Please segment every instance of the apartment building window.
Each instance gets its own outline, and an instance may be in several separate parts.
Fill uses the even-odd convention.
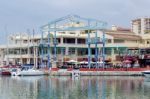
[[[34,52],[33,48],[30,49],[30,54],[33,54]]]
[[[14,49],[9,49],[9,54],[14,54]]]
[[[125,41],[126,40],[118,39],[114,39],[114,43],[124,43]]]
[[[88,49],[86,48],[78,48],[78,55],[88,55]]]
[[[27,49],[22,49],[22,54],[27,54]]]
[[[95,55],[95,49],[93,47],[91,50],[91,54],[94,55]]]
[[[70,34],[75,34],[75,32],[70,32]]]
[[[40,39],[37,39],[36,43],[40,43]]]
[[[114,54],[119,54],[120,51],[119,48],[113,48],[114,50]]]
[[[105,51],[106,55],[111,55],[111,48],[105,48]]]
[[[58,44],[59,42],[60,44],[60,38],[56,38]]]
[[[114,54],[119,54],[117,55],[121,54],[124,54],[127,49],[123,47],[117,47],[119,48],[114,48]]]
[[[75,54],[75,48],[69,48],[69,53],[70,55]]]
[[[111,39],[107,39],[107,43],[111,43]]]
[[[65,32],[58,32],[61,34],[65,34]]]
[[[22,42],[22,40],[16,40],[15,43],[17,44],[21,44]]]
[[[57,54],[65,55],[65,48],[57,48]]]
[[[29,41],[25,40],[24,39],[23,43],[27,43]]]
[[[86,40],[81,38],[78,38],[77,41],[78,44],[85,44],[86,42]]]
[[[63,43],[70,44],[75,44],[75,38],[63,38]]]
[[[20,49],[14,49],[14,54],[20,54]]]

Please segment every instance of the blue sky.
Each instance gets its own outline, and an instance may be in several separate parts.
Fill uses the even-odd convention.
[[[57,18],[65,16],[71,14],[76,14],[80,16],[85,17],[93,18],[105,21],[109,24],[109,28],[112,24],[117,25],[124,27],[130,27],[130,23],[132,19],[139,17],[148,16],[150,16],[150,0],[0,0],[0,39],[1,39],[0,43],[2,43],[6,40],[4,40],[6,31],[4,30],[7,30],[7,33],[24,32],[28,31],[26,30],[28,29],[38,31],[40,26],[47,23],[48,22]]]

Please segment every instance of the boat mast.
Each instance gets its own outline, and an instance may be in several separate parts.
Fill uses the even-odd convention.
[[[47,64],[48,68],[51,68],[51,64],[50,60],[51,62],[50,50],[50,31],[48,31],[48,36],[47,34],[48,42],[48,66]],[[50,27],[50,26],[49,25],[49,27]]]
[[[4,28],[5,30],[6,42],[6,65],[9,65],[9,53],[8,42],[9,44],[8,39],[9,41],[8,37],[7,28],[7,24]]]
[[[32,42],[33,46],[33,54],[34,54],[33,58],[34,64],[34,68],[37,68],[37,55],[36,57],[37,52],[37,48],[35,46],[35,42],[34,38],[35,32],[33,28],[33,38]]]
[[[22,63],[22,35],[20,31],[20,39],[19,37],[20,41],[20,66]]]
[[[90,70],[91,66],[91,45],[90,32],[88,28],[88,41],[87,39],[88,47],[88,67]],[[90,20],[88,20],[88,27],[90,27]]]
[[[27,53],[30,57],[30,48],[29,49],[30,43],[30,30],[29,29],[27,30],[28,36],[28,45]],[[30,64],[30,58],[29,56],[28,59],[27,60],[27,64]]]

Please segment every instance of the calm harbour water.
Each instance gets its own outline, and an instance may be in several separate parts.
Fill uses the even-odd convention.
[[[2,77],[1,75],[0,80],[0,99],[150,99],[150,80],[143,77],[124,77],[126,76],[120,77],[112,77],[114,76],[108,77],[95,77],[97,76],[91,77],[82,77],[78,78],[64,77],[52,77],[48,76],[36,77]]]

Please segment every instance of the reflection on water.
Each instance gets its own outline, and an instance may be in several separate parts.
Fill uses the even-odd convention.
[[[45,76],[41,77],[0,77],[0,99],[149,99],[150,95],[149,93],[150,91],[150,80],[146,79],[142,77],[92,77],[83,77],[72,79],[74,78],[68,77],[56,77]]]

